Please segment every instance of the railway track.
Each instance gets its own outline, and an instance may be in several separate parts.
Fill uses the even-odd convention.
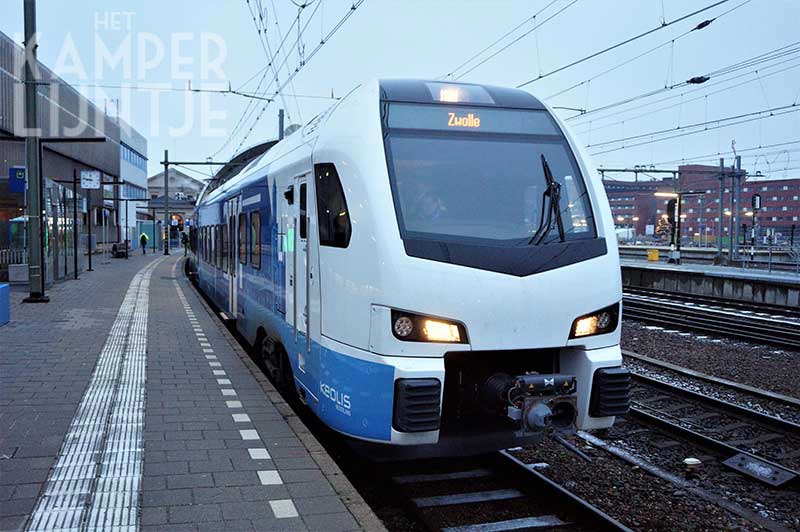
[[[723,464],[744,474],[775,487],[795,482],[800,476],[800,424],[763,412],[634,372],[632,376],[634,383],[630,415],[638,421],[658,428],[681,439],[692,441],[723,457]]]
[[[624,291],[625,295],[656,298],[687,302],[699,306],[716,307],[729,310],[737,310],[756,314],[763,317],[785,317],[800,320],[800,310],[790,306],[762,303],[749,302],[711,296],[674,292],[641,287],[625,286]]]
[[[622,353],[628,367],[634,372],[655,375],[661,380],[674,381],[683,388],[689,388],[704,394],[728,400],[735,403],[760,406],[765,410],[782,410],[791,416],[800,417],[800,398],[794,397],[717,377],[700,372],[661,360],[656,359],[623,349]]]
[[[671,294],[663,296],[645,295],[625,291],[623,298],[623,317],[667,327],[672,327],[767,344],[787,349],[800,350],[800,317],[796,317],[791,309],[784,310],[784,314],[779,315],[758,307],[747,308],[722,306],[693,299],[693,296],[682,295],[675,297]]]
[[[629,531],[625,526],[505,451],[488,456],[444,461],[427,461],[395,464],[392,480],[402,493],[409,509],[428,531],[458,532],[477,531],[484,532],[527,529],[594,530]]]

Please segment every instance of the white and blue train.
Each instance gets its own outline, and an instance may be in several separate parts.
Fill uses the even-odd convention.
[[[480,85],[414,80],[381,80],[365,84],[281,141],[262,144],[237,156],[198,201],[192,239],[195,255],[190,267],[198,285],[254,347],[279,385],[295,392],[326,425],[356,440],[422,451],[468,452],[528,443],[551,431],[607,428],[629,408],[629,374],[623,367],[620,348],[621,277],[614,227],[604,189],[586,154],[552,111],[526,91]]]

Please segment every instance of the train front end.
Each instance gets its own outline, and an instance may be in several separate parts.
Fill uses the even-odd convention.
[[[380,170],[370,161],[354,162],[353,172],[360,173],[371,202],[361,210],[350,208],[356,222],[375,228],[368,238],[374,265],[359,267],[372,290],[357,296],[369,302],[370,318],[368,348],[372,362],[392,367],[391,422],[388,443],[411,446],[423,454],[468,453],[531,443],[549,434],[610,427],[628,409],[630,377],[623,367],[620,349],[621,292],[620,267],[612,218],[603,187],[584,153],[554,114],[528,92],[478,85],[392,79],[378,84],[382,154]]]

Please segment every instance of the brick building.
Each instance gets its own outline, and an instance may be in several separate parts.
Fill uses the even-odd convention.
[[[753,194],[759,194],[761,198],[761,207],[756,217],[762,243],[767,229],[773,231],[777,242],[791,240],[793,232],[795,243],[800,236],[800,178],[778,179],[766,179],[748,175],[741,184],[741,196],[738,208],[738,222],[741,236],[746,228],[749,239],[754,219],[752,205]],[[680,191],[703,191],[702,195],[685,197],[682,205],[684,236],[689,237],[707,232],[716,237],[718,227],[720,206],[720,191],[719,168],[715,166],[697,165],[680,166]],[[726,179],[722,195],[723,213],[723,238],[730,234],[729,219],[732,215],[731,206],[730,179]],[[661,210],[665,207],[663,198],[659,198]]]
[[[646,235],[646,225],[657,225],[659,219],[666,216],[669,198],[655,196],[656,192],[697,192],[701,194],[685,196],[681,202],[682,234],[684,241],[708,242],[713,246],[718,232],[720,205],[720,191],[719,168],[715,166],[699,165],[685,165],[678,168],[678,187],[672,177],[647,181],[621,181],[605,179],[604,184],[616,226],[623,228],[633,227],[636,235]],[[749,175],[742,183],[738,222],[740,229],[740,239],[746,233],[748,243],[755,217],[758,225],[759,242],[763,243],[769,229],[773,233],[777,243],[793,241],[796,245],[800,239],[800,178],[778,179],[767,179]],[[726,178],[722,196],[723,214],[723,238],[727,239],[730,232],[730,179]],[[761,209],[753,217],[752,198],[757,192],[761,197]]]
[[[657,219],[664,210],[659,208],[659,198],[655,197],[655,192],[672,192],[674,187],[672,178],[665,178],[660,180],[644,181],[619,181],[607,179],[603,181],[610,205],[615,225],[625,228],[632,227],[637,235],[646,235],[646,225],[655,226]]]

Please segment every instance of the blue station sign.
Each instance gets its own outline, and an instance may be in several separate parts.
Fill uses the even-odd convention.
[[[9,168],[9,192],[14,193],[25,193],[26,189],[26,167],[21,167],[13,166]]]

